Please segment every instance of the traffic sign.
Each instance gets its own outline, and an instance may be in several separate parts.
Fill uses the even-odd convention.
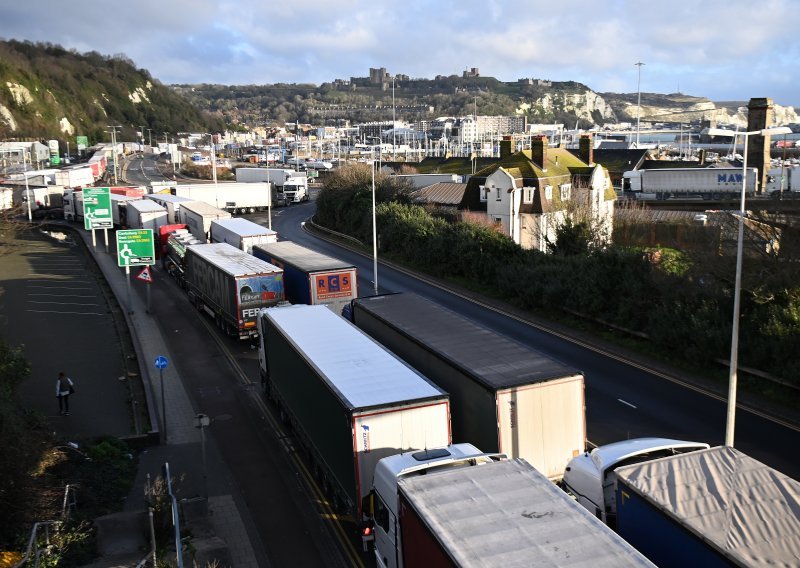
[[[147,283],[151,283],[152,281],[152,275],[148,266],[145,266],[137,276],[136,278],[140,280],[144,281]]]
[[[167,367],[168,365],[168,361],[166,357],[162,356],[157,356],[154,362],[155,366],[155,367],[159,369],[163,369]]]
[[[117,248],[118,266],[122,267],[139,266],[146,266],[155,264],[155,252],[152,229],[131,229],[127,230],[118,230],[116,234],[117,242]]]
[[[111,207],[110,191],[110,187],[87,187],[83,189],[83,203],[84,225],[86,230],[90,230],[100,228],[113,228],[113,223]]]

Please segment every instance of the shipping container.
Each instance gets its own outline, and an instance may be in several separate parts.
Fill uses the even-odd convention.
[[[559,481],[569,460],[585,451],[586,443],[586,428],[583,375],[579,371],[532,348],[493,331],[417,295],[404,293],[355,299],[352,303],[352,317],[355,324],[426,376],[451,396],[453,433],[456,440],[471,443],[487,452],[501,452],[511,457],[522,457],[551,479]]]

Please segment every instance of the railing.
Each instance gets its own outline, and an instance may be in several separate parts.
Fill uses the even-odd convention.
[[[34,566],[38,567],[41,554],[49,548],[50,544],[49,538],[50,526],[57,526],[61,524],[61,521],[56,520],[42,521],[34,523],[31,534],[25,554],[19,562],[13,568],[20,568],[26,565],[33,551],[34,554]],[[40,549],[39,542],[39,533],[40,529],[44,531],[45,547]]]

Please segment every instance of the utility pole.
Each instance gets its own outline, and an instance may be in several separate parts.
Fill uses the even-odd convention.
[[[149,146],[153,147],[152,146],[152,129],[148,128],[147,129],[148,132]]]
[[[112,137],[113,166],[114,170],[114,184],[117,185],[118,184],[117,175],[117,153],[116,130],[122,127],[119,125],[107,125],[112,130],[110,130]]]
[[[635,64],[638,68],[637,91],[637,120],[636,143],[636,148],[639,149],[640,123],[640,114],[641,92],[640,86],[641,78],[641,67],[646,63],[638,62]]]
[[[395,106],[395,78],[396,77],[392,76],[392,94],[393,116],[393,126],[392,130],[393,134],[393,161],[396,162],[396,129]]]

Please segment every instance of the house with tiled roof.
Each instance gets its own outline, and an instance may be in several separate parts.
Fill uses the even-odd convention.
[[[549,147],[546,136],[532,139],[532,149],[511,153],[512,141],[509,136],[501,142],[501,160],[482,169],[470,178],[458,209],[472,211],[483,211],[502,231],[523,248],[547,251],[547,241],[554,242],[556,229],[563,224],[569,214],[582,218],[590,218],[601,234],[610,241],[616,195],[606,169],[598,164],[585,162],[566,149]]]

